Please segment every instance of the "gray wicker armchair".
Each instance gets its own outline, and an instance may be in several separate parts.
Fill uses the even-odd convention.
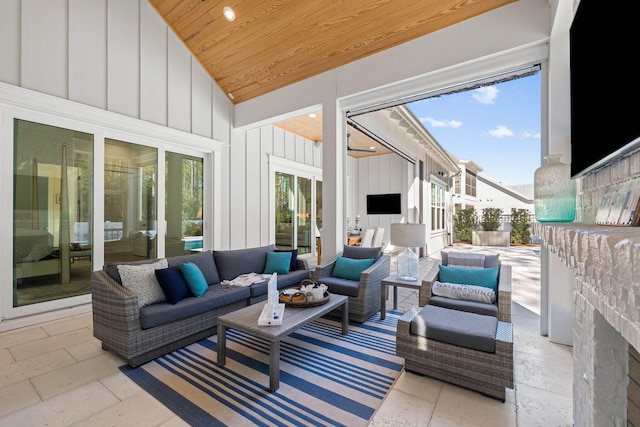
[[[434,304],[432,292],[433,283],[438,279],[439,268],[436,264],[431,271],[425,276],[419,294],[420,307],[413,307],[398,320],[396,339],[396,355],[405,358],[405,370],[429,376],[479,392],[504,402],[506,393],[505,388],[513,388],[513,330],[511,322],[511,267],[498,262],[499,270],[498,287],[495,318],[482,312],[465,311],[465,304],[460,305],[457,309],[451,308],[444,304]],[[491,348],[478,349],[478,346],[466,345],[483,339],[485,346],[488,342]],[[464,345],[452,343],[448,338],[455,333]],[[425,334],[417,331],[422,327],[431,330]],[[492,326],[487,327],[480,326],[485,320]],[[445,337],[435,340],[433,336]]]
[[[311,274],[314,281],[326,284],[330,293],[345,295],[349,297],[349,316],[350,320],[361,323],[380,310],[381,286],[381,280],[390,275],[390,256],[382,254],[380,247],[365,247],[345,245],[343,251],[339,253],[329,262],[316,268]],[[334,277],[332,273],[338,256],[355,259],[374,259],[374,263],[360,274],[360,281],[355,281]]]

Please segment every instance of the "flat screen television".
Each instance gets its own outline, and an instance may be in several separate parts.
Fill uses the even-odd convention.
[[[581,0],[574,16],[570,30],[571,145],[571,176],[576,177],[596,168],[612,157],[633,149],[640,140],[640,123],[636,104],[640,98],[640,80],[634,64],[637,50],[640,45],[640,34],[637,14],[624,11],[603,0]]]
[[[391,193],[389,194],[371,194],[367,195],[367,215],[382,214],[401,214],[401,193]]]

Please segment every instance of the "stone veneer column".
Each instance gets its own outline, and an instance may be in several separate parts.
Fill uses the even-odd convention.
[[[625,426],[627,413],[628,357],[628,343],[582,295],[575,294],[575,306],[573,366],[573,412],[574,426]]]
[[[640,349],[640,232],[637,227],[615,227],[573,223],[533,223],[534,234],[573,271],[575,280],[573,297],[574,307],[573,351],[574,367],[573,386],[574,420],[575,426],[626,426],[628,355],[628,344]]]

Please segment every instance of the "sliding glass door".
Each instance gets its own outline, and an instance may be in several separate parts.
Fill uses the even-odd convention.
[[[105,139],[104,180],[104,257],[105,262],[130,261],[157,258],[157,149],[112,139]]]
[[[90,293],[90,280],[93,234],[92,230],[93,214],[93,135],[69,129],[14,119],[14,175],[13,198],[13,307],[17,307]]]
[[[317,239],[322,222],[322,205],[321,201],[322,195],[322,182],[314,176],[308,177],[280,171],[275,171],[275,243],[278,249],[284,250],[297,248],[299,254],[309,254],[317,251]]]
[[[167,227],[165,245],[165,257],[176,256],[201,251],[203,247],[203,191],[204,187],[203,168],[203,159],[178,153],[167,152],[165,156],[165,214]]]

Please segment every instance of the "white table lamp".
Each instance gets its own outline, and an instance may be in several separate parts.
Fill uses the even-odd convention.
[[[426,244],[426,224],[414,224],[392,223],[390,231],[390,243],[395,246],[401,246],[405,247],[404,251],[397,256],[397,277],[400,279],[414,281],[418,279],[418,257],[411,248],[416,247],[424,247]]]

